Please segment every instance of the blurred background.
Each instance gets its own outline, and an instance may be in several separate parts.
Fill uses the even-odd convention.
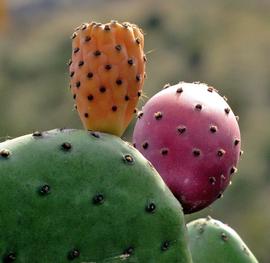
[[[209,215],[230,225],[237,231],[257,257],[260,262],[270,262],[269,246],[270,242],[270,14],[270,0],[251,1],[245,0],[166,0],[75,0],[0,0],[0,140],[25,134],[38,130],[45,130],[61,127],[83,128],[73,107],[72,97],[69,92],[67,64],[71,53],[71,43],[70,36],[75,28],[83,22],[94,20],[106,23],[112,19],[136,23],[145,30],[146,49],[148,53],[147,77],[143,91],[149,98],[161,89],[165,83],[175,84],[180,81],[200,81],[212,85],[229,99],[229,103],[236,114],[240,116],[240,124],[244,154],[238,168],[238,173],[222,198],[203,211],[186,217],[187,221],[203,216]],[[134,120],[123,138],[130,141]],[[140,102],[140,106],[146,102],[147,98]]]

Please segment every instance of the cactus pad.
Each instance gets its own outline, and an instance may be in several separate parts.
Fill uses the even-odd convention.
[[[73,261],[82,263],[125,262],[169,262],[190,263],[190,257],[186,244],[184,223],[180,205],[168,189],[158,174],[145,158],[135,149],[118,137],[107,134],[74,130],[54,130],[46,132],[37,132],[4,142],[0,144],[0,256],[3,262],[18,262],[61,263]]]
[[[219,221],[209,217],[207,218],[202,218],[191,222],[187,225],[189,237],[189,241],[190,247],[192,253],[193,263],[231,263],[229,262],[238,263],[259,263],[255,257],[246,245],[239,236],[233,229]]]

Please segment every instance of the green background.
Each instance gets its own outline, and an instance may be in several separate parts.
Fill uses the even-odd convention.
[[[270,238],[270,105],[270,2],[266,0],[255,1],[243,0],[204,0],[146,0],[142,1],[126,0],[59,1],[55,0],[8,0],[8,16],[4,27],[2,18],[0,23],[0,136],[2,141],[8,136],[14,137],[38,130],[47,130],[58,127],[83,128],[73,107],[72,97],[69,92],[67,63],[71,53],[71,42],[70,37],[74,28],[83,22],[92,21],[108,22],[112,19],[136,23],[145,30],[145,50],[148,54],[147,77],[143,91],[149,99],[167,83],[175,84],[180,81],[201,81],[212,85],[229,99],[229,103],[236,114],[240,116],[240,126],[242,133],[242,146],[244,153],[232,185],[226,191],[223,198],[201,212],[186,217],[187,221],[209,214],[213,217],[227,223],[237,231],[257,257],[260,262],[270,262],[269,246]],[[134,121],[124,136],[125,140],[130,140]],[[148,98],[143,98],[139,105],[143,105]]]

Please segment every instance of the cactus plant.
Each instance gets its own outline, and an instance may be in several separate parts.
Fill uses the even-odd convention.
[[[199,83],[188,83],[182,82],[176,85],[168,87],[157,94],[148,101],[138,115],[138,119],[134,130],[133,139],[134,145],[146,158],[150,160],[174,194],[180,201],[184,209],[184,213],[191,213],[204,208],[220,197],[223,192],[228,185],[233,175],[236,171],[236,166],[238,162],[240,153],[240,131],[236,117],[225,100],[217,93],[215,89],[205,84]]]
[[[142,93],[142,87],[145,76],[145,66],[146,58],[143,50],[144,44],[144,37],[142,32],[136,25],[128,23],[121,24],[115,21],[111,21],[110,23],[104,24],[92,22],[93,23],[85,23],[81,26],[77,28],[72,37],[72,57],[69,63],[70,83],[77,110],[86,129],[95,130],[110,133],[121,136],[131,120],[139,98]]]
[[[189,237],[189,243],[192,254],[193,262],[196,263],[209,263],[213,262],[218,263],[227,263],[231,262],[238,263],[259,263],[255,257],[246,245],[235,231],[230,227],[217,220],[207,217],[209,218],[203,218],[190,222],[187,226]]]
[[[144,157],[133,147],[116,136],[103,133],[75,130],[62,129],[45,132],[38,132],[2,142],[0,148],[0,256],[4,262],[19,262],[60,263],[73,261],[78,262],[94,262],[98,263],[107,262],[168,262],[191,263],[190,255],[186,244],[185,227],[180,205],[166,186],[156,171]]]

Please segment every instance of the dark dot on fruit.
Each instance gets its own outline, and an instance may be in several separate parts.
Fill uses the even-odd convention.
[[[91,79],[93,77],[93,73],[92,72],[88,72],[87,77],[87,78]]]
[[[73,260],[79,257],[80,255],[80,253],[78,249],[75,249],[71,250],[68,254],[68,258],[69,260]]]
[[[81,28],[83,31],[87,28],[87,25],[85,24],[83,24]]]
[[[209,177],[209,181],[211,185],[215,185],[216,181],[216,178],[214,177]]]
[[[218,156],[221,157],[226,153],[225,150],[221,149],[219,149],[217,153]]]
[[[136,75],[136,80],[138,83],[141,79],[140,75]]]
[[[88,95],[87,98],[90,102],[91,101],[94,99],[94,96],[92,95]]]
[[[39,188],[39,193],[42,195],[46,195],[50,193],[50,186],[47,184],[43,185]]]
[[[75,32],[74,32],[71,37],[71,39],[75,39],[77,35]]]
[[[168,250],[170,245],[170,242],[169,241],[165,241],[165,243],[164,241],[161,247],[161,250],[164,251]]]
[[[154,115],[154,116],[156,120],[160,120],[163,116],[164,115],[160,112],[156,112]]]
[[[144,142],[142,145],[143,150],[144,149],[147,149],[149,145],[149,143],[148,142]]]
[[[93,200],[93,204],[97,204],[95,205],[102,204],[104,201],[104,195],[101,193],[99,193],[94,196],[92,202]]]
[[[128,248],[124,250],[123,254],[126,255],[132,255],[134,252],[134,248],[132,246],[128,247]]]
[[[138,44],[142,43],[141,42],[139,38],[136,38],[136,43]]]
[[[73,99],[76,99],[76,94],[73,94]]]
[[[138,91],[137,96],[140,97],[142,93],[142,91]]]
[[[203,234],[205,230],[203,226],[200,226],[198,230],[199,234]]]
[[[72,146],[69,142],[64,142],[63,144],[62,142],[61,148],[62,150],[67,151],[71,150]]]
[[[122,26],[126,29],[130,26],[126,23],[122,23]]]
[[[100,136],[97,132],[91,131],[90,133],[93,137],[98,138],[100,138]]]
[[[79,67],[82,67],[84,65],[84,61],[80,61],[78,64]]]
[[[202,105],[201,104],[197,104],[195,107],[195,109],[199,111],[202,110]]]
[[[211,127],[210,125],[210,130],[212,133],[216,133],[217,131],[217,126],[212,125]]]
[[[10,252],[6,254],[3,258],[3,263],[7,263],[14,262],[16,259],[16,253],[12,252]]]
[[[91,39],[91,37],[90,36],[86,36],[85,38],[85,42],[89,42]]]
[[[170,87],[171,85],[168,83],[164,85],[163,88],[164,89],[166,89]]]
[[[147,61],[146,55],[143,55],[143,58],[144,62],[148,62]]]
[[[75,73],[73,70],[71,73],[70,71],[70,77],[73,77]]]
[[[214,88],[213,90],[213,87],[208,87],[207,91],[209,92],[213,92]]]
[[[113,105],[115,106],[112,106],[112,110],[113,112],[117,111],[117,106]]]
[[[111,29],[109,25],[105,25],[104,28],[105,31],[110,31]]]
[[[94,56],[96,56],[96,57],[101,55],[101,51],[97,50],[94,52]]]
[[[104,86],[101,86],[99,90],[100,90],[101,93],[103,93],[107,90],[106,89]]]
[[[125,97],[126,102],[127,101],[129,100],[129,96],[127,94]]]
[[[235,139],[234,141],[234,145],[237,146],[240,142],[240,140],[239,139]]]
[[[133,143],[133,147],[136,148],[136,143]]]
[[[185,126],[178,126],[177,129],[177,131],[181,134],[185,133],[187,129]]]
[[[122,83],[123,83],[121,79],[117,79],[116,82],[117,85],[122,85]]]
[[[226,114],[229,114],[230,110],[229,108],[225,108],[224,110]]]
[[[42,135],[43,134],[39,131],[35,131],[32,135],[34,137],[41,137]]]
[[[237,172],[237,168],[233,166],[230,170],[230,174],[233,174]]]
[[[219,199],[223,197],[223,194],[221,193],[219,193],[217,197]]]
[[[121,51],[122,50],[122,46],[120,45],[116,45],[115,48],[117,51]]]
[[[146,211],[150,213],[154,213],[156,209],[156,205],[153,203],[149,203],[146,207],[146,209],[145,207]]]
[[[179,88],[177,88],[176,93],[181,94],[183,92],[183,88],[181,87]]]
[[[105,64],[105,69],[108,70],[109,70],[113,67],[109,64],[107,64],[106,66]]]
[[[67,64],[69,65],[67,66],[71,66],[72,62],[72,60],[70,59]]]
[[[79,88],[81,84],[80,81],[77,81],[76,83],[76,87]]]
[[[193,150],[193,154],[195,157],[199,157],[201,155],[201,151],[199,149],[195,149]]]
[[[77,47],[73,49],[75,50],[74,51],[73,50],[74,54],[79,52],[80,49]]]
[[[126,154],[125,156],[124,154],[123,160],[128,164],[133,164],[134,162],[134,160],[132,156],[128,154]]]
[[[9,150],[5,149],[2,149],[0,152],[0,156],[4,158],[8,158],[11,154]]]
[[[128,59],[128,63],[131,67],[134,63],[132,59]]]
[[[139,111],[137,116],[139,119],[142,118],[143,114],[143,112],[141,111]]]
[[[89,117],[89,114],[88,113],[84,113],[84,117],[87,118]]]
[[[162,148],[164,149],[160,149],[162,150],[160,151],[163,156],[168,155],[168,149],[166,148]]]
[[[223,241],[227,241],[228,240],[228,236],[224,233],[223,234],[222,232],[221,237]]]

